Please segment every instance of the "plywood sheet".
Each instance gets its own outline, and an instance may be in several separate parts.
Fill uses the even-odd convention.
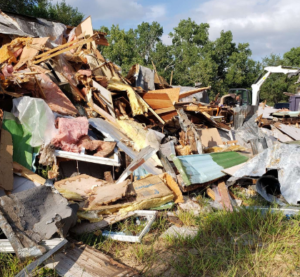
[[[157,90],[150,91],[147,93],[166,93],[169,97],[172,102],[172,103],[180,101],[179,100],[180,87],[177,88],[173,88]]]
[[[148,104],[153,110],[159,109],[171,107],[173,106],[173,104],[168,94],[164,93],[158,93],[146,92],[142,97]]]

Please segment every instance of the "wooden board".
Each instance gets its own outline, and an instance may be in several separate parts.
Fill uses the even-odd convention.
[[[148,91],[148,93],[166,93],[169,97],[172,102],[172,103],[180,101],[179,100],[179,98],[180,88],[170,88],[168,89],[164,89],[158,90]]]
[[[46,181],[45,179],[31,171],[23,166],[16,162],[13,162],[13,172],[19,174],[27,179],[39,184],[43,185]]]
[[[82,33],[85,36],[90,35],[88,36],[93,36],[94,33],[91,18],[91,16],[89,16],[77,26],[75,30],[75,34],[77,37],[81,35]],[[95,42],[92,42],[93,48],[96,48],[96,46]]]
[[[1,129],[0,151],[0,165],[1,163],[0,170],[0,187],[4,189],[5,190],[12,190],[13,188],[13,147],[12,138],[11,134],[7,131],[3,129]]]
[[[221,138],[217,129],[215,128],[209,128],[211,129],[207,129],[197,130],[199,134],[201,143],[205,147],[212,147],[220,145],[223,145],[223,142]]]
[[[123,277],[138,276],[138,273],[133,269],[114,260],[110,257],[99,251],[91,247],[81,243],[76,242],[74,243],[70,243],[66,250],[66,251],[55,254],[52,259],[48,259],[45,263],[45,267],[49,269],[54,269],[60,276],[69,277],[97,277],[101,276],[106,277],[116,277],[114,276]]]
[[[155,110],[158,109],[168,108],[173,106],[173,104],[168,94],[164,93],[156,93],[146,92],[142,97],[149,105],[151,108]]]

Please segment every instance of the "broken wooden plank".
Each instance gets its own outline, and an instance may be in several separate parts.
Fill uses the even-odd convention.
[[[123,172],[121,176],[119,178],[117,182],[118,183],[125,181],[128,176],[133,173],[133,171],[140,167],[143,164],[157,152],[157,149],[152,148],[151,146],[147,146],[140,151],[136,157],[130,164]]]
[[[112,258],[97,250],[96,249],[82,243],[70,241],[72,242],[68,245],[65,252],[60,252],[55,254],[53,258],[48,260],[45,264],[46,268],[55,270],[60,276],[69,277],[96,277],[100,276],[111,277],[116,277],[114,276],[123,277],[138,276],[138,272],[135,270],[112,259]]]
[[[34,61],[33,60],[33,64],[37,64],[54,57],[63,53],[69,51],[82,45],[87,44],[95,40],[95,38],[94,36],[87,39],[84,39],[76,43],[72,42],[75,43],[71,46],[63,49],[47,56],[48,54],[48,52],[45,52],[45,57],[42,57],[41,59]]]
[[[172,102],[168,94],[164,93],[156,93],[146,92],[142,97],[151,107],[152,109],[157,110],[155,109],[160,109],[174,107]]]
[[[295,140],[300,140],[300,129],[295,127],[296,126],[292,126],[281,124],[283,123],[276,122],[274,125],[275,127],[287,135]]]
[[[211,88],[210,86],[208,87],[199,88],[189,91],[185,92],[179,95],[179,99],[181,99],[194,94],[202,91],[210,89]]]
[[[0,151],[0,165],[1,163],[0,170],[0,187],[4,189],[5,190],[12,190],[13,188],[13,145],[12,138],[11,134],[7,131],[3,129],[1,129]]]
[[[49,258],[56,252],[65,245],[68,241],[65,239],[62,241],[52,249],[42,256],[27,266],[14,277],[26,277],[30,273],[36,268]]]
[[[13,172],[17,174],[19,174],[27,179],[39,184],[43,185],[46,181],[46,179],[45,179],[31,171],[25,167],[16,162],[13,162]]]
[[[233,212],[233,209],[231,203],[229,194],[228,189],[225,183],[226,182],[222,182],[218,184],[218,189],[219,193],[221,196],[221,200],[224,210],[226,210],[232,212]]]

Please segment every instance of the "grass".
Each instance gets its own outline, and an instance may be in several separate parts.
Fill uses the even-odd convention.
[[[263,214],[251,208],[242,208],[233,212],[217,211],[210,213],[205,213],[195,216],[191,213],[181,211],[178,216],[186,226],[196,226],[199,230],[195,238],[175,238],[161,239],[160,236],[170,225],[165,216],[158,217],[141,244],[114,241],[103,237],[98,233],[86,234],[75,238],[109,255],[115,259],[140,271],[142,276],[220,276],[224,277],[243,276],[300,276],[300,215],[289,219],[280,213],[269,213]],[[0,254],[0,276],[8,277],[13,276],[24,267],[13,254]],[[116,225],[118,230],[128,230],[133,233],[140,233],[141,226],[135,224],[135,220],[128,220]],[[55,273],[40,269],[35,276],[55,276]],[[257,197],[256,201],[247,198],[250,204],[257,205],[262,200]],[[198,198],[201,205],[206,205],[205,199]]]

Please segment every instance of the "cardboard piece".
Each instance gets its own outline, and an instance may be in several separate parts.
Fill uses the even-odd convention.
[[[203,129],[198,131],[200,136],[201,144],[202,142],[203,147],[212,147],[220,145],[223,145],[223,142],[221,138],[217,129],[215,128],[212,128],[208,129]]]

